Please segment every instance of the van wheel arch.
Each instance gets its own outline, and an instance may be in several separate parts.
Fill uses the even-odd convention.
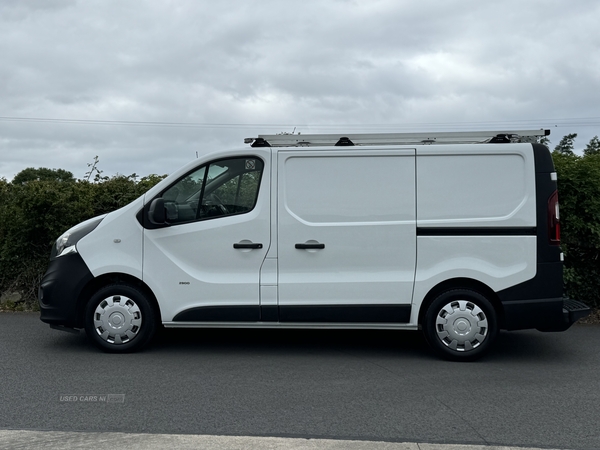
[[[447,280],[433,287],[426,295],[419,309],[418,324],[422,329],[424,322],[426,313],[429,307],[437,297],[446,291],[460,289],[465,289],[474,291],[482,295],[487,298],[494,308],[496,315],[499,330],[504,328],[504,310],[499,298],[493,290],[483,283],[474,279],[464,278],[457,278],[455,279]]]
[[[152,291],[142,280],[130,275],[118,273],[108,273],[95,278],[88,283],[82,291],[77,303],[77,326],[83,329],[85,322],[85,314],[86,308],[93,295],[101,289],[107,286],[119,284],[133,286],[142,292],[147,298],[153,306],[158,326],[162,323],[162,318],[160,308],[156,297]]]

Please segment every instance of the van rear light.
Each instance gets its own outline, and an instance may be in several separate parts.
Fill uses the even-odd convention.
[[[552,245],[560,245],[560,225],[559,218],[560,220],[559,210],[558,193],[556,190],[550,197],[548,201],[548,233],[549,243]]]

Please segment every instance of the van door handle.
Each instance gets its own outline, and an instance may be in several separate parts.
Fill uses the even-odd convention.
[[[323,243],[299,243],[295,244],[295,249],[323,249],[325,248],[325,244]]]
[[[259,249],[263,248],[263,244],[261,243],[253,243],[241,242],[239,243],[234,243],[233,246],[234,249]]]

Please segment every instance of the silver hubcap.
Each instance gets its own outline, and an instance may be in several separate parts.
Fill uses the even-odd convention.
[[[132,340],[139,332],[142,322],[141,312],[137,304],[130,298],[123,296],[116,295],[107,298],[100,302],[94,313],[94,327],[99,336],[105,341],[112,344],[123,344]]]
[[[439,312],[436,319],[436,328],[437,336],[444,345],[453,350],[463,352],[473,350],[483,343],[488,333],[488,323],[487,318],[482,310],[472,302],[464,300],[457,300],[449,303],[442,308]]]

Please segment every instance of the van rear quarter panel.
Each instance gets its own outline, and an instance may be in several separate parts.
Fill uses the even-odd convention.
[[[534,159],[531,144],[482,144],[480,145],[458,146],[454,145],[419,148],[417,152],[417,226],[452,227],[536,227]]]
[[[497,292],[533,278],[536,273],[536,201],[534,157],[531,144],[482,144],[465,146],[451,145],[421,147],[417,149],[417,263],[411,322],[416,324],[420,305],[429,291],[441,282],[457,278],[467,278],[479,281]]]

